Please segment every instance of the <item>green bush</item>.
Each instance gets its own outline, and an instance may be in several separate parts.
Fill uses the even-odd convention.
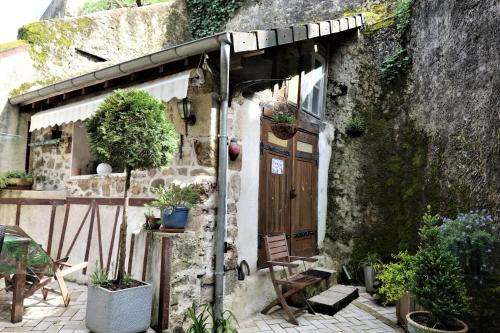
[[[414,277],[414,256],[410,255],[407,251],[400,252],[396,255],[392,255],[395,261],[388,264],[384,264],[377,267],[379,272],[376,277],[382,284],[376,292],[385,298],[384,304],[398,301],[409,289]]]
[[[8,184],[8,180],[5,176],[1,175],[0,176],[0,189],[6,188]]]
[[[32,176],[31,172],[27,172],[23,170],[11,170],[4,173],[4,177],[9,178],[22,178],[20,179],[32,178]]]
[[[414,278],[411,284],[410,290],[415,297],[417,303],[421,305],[426,309],[431,312],[436,327],[446,327],[453,323],[453,319],[460,316],[464,311],[467,303],[466,290],[461,269],[457,260],[447,247],[437,223],[439,219],[439,215],[433,215],[428,211],[423,218],[423,225],[419,233],[421,239],[421,243],[415,256],[414,273]]]
[[[454,219],[449,219],[445,218],[443,223],[440,227],[448,247],[459,259],[464,270],[476,275],[483,271],[491,271],[493,267],[490,263],[493,250],[499,241],[500,237],[498,224],[494,222],[493,218],[487,210],[477,210],[460,214]]]

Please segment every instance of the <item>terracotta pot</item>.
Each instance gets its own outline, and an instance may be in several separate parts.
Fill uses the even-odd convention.
[[[272,123],[271,125],[271,129],[274,135],[279,138],[283,140],[287,140],[291,138],[296,134],[297,130],[297,126],[296,124],[284,123]]]
[[[8,178],[7,190],[8,189],[20,189],[18,190],[25,189],[31,189],[33,185],[33,178]]]
[[[407,314],[406,318],[408,326],[408,332],[411,333],[468,333],[468,325],[458,319],[454,319],[458,324],[462,326],[462,328],[458,330],[443,330],[427,327],[414,321],[412,318],[413,316],[418,315],[430,316],[430,312],[426,311],[415,311]]]

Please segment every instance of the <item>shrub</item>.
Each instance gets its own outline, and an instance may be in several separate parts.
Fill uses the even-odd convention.
[[[393,255],[395,261],[388,264],[381,265],[377,268],[380,272],[376,276],[379,281],[381,281],[382,285],[378,290],[377,293],[385,297],[384,305],[385,304],[398,301],[409,289],[414,277],[414,256],[411,255],[406,251]]]
[[[499,228],[487,210],[477,210],[473,212],[459,214],[455,219],[449,219],[445,218],[443,223],[440,228],[444,236],[444,239],[448,247],[459,259],[462,266],[465,271],[477,274],[481,271],[488,271],[492,269],[489,264],[489,260],[495,246],[499,240]]]
[[[0,189],[6,188],[8,184],[8,180],[5,176],[1,175],[0,176]]]
[[[32,176],[31,172],[27,172],[23,170],[9,170],[11,171],[7,171],[4,175],[5,178],[22,178],[20,179],[32,178]]]
[[[416,302],[431,312],[436,327],[441,326],[446,327],[452,323],[454,318],[460,316],[465,309],[467,300],[465,286],[459,263],[447,247],[437,223],[439,219],[439,215],[431,215],[429,211],[423,216],[423,224],[419,234],[421,239],[421,243],[415,257],[415,265],[414,278],[411,284],[411,291],[416,298]]]
[[[131,171],[135,169],[150,169],[165,166],[170,162],[177,147],[178,136],[175,131],[173,124],[168,121],[165,116],[165,108],[161,101],[144,91],[134,90],[117,90],[104,100],[97,111],[87,122],[86,126],[91,150],[98,160],[106,161],[113,165],[122,166],[125,172],[124,207],[123,219],[120,227],[118,271],[117,277],[118,283],[122,284],[125,270],[126,238],[128,211],[128,191],[130,187]]]

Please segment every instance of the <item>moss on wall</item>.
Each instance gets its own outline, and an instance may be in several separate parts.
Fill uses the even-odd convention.
[[[52,77],[42,80],[38,80],[30,82],[24,82],[17,87],[13,89],[9,92],[9,97],[12,97],[20,95],[27,92],[32,88],[36,86],[40,86],[41,87],[53,84],[62,80],[61,79],[60,77],[54,76],[56,77]]]
[[[41,70],[49,57],[53,57],[60,60],[62,54],[64,49],[73,46],[73,34],[80,33],[85,34],[91,26],[91,20],[87,17],[82,17],[71,21],[60,20],[48,21],[43,21],[31,23],[24,26],[20,29],[18,38],[24,41],[30,45],[29,52],[31,58],[34,62],[34,67]]]
[[[26,45],[25,41],[21,40],[16,40],[16,41],[5,43],[1,43],[0,46],[0,52],[6,51],[12,49],[25,45]]]

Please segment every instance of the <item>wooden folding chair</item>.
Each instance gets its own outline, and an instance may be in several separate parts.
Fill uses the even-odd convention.
[[[277,298],[264,308],[261,313],[266,314],[275,306],[281,306],[287,315],[291,324],[299,325],[295,315],[306,310],[312,314],[316,314],[308,301],[304,293],[304,289],[310,286],[320,282],[323,278],[300,273],[294,274],[292,270],[300,265],[291,262],[299,260],[310,262],[314,262],[318,259],[304,257],[290,256],[285,233],[277,236],[265,236],[264,239],[267,261],[273,286],[277,294]],[[304,307],[293,311],[287,303],[287,299],[296,294],[299,295],[305,303]],[[277,278],[274,266],[280,266],[288,270],[288,275],[285,279]],[[283,286],[287,286],[287,290],[283,291]]]
[[[0,273],[0,278],[5,278],[6,291],[13,291],[13,301],[11,321],[16,322],[22,320],[23,306],[24,299],[30,297],[38,290],[42,289],[42,294],[44,301],[47,297],[49,291],[62,295],[64,306],[68,306],[70,302],[70,296],[64,278],[67,275],[81,270],[87,266],[87,262],[83,262],[76,265],[67,265],[68,257],[56,260],[52,259],[45,250],[37,245],[35,245],[37,250],[47,256],[49,262],[39,266],[45,267],[26,267],[25,263],[22,263],[25,274],[5,274]],[[7,233],[10,232],[29,240],[30,238],[19,226],[6,226],[0,225],[0,243],[3,243],[3,237],[7,228]],[[57,281],[60,290],[58,291],[47,287],[52,281]],[[26,242],[26,253],[28,252],[28,248],[30,241]]]

